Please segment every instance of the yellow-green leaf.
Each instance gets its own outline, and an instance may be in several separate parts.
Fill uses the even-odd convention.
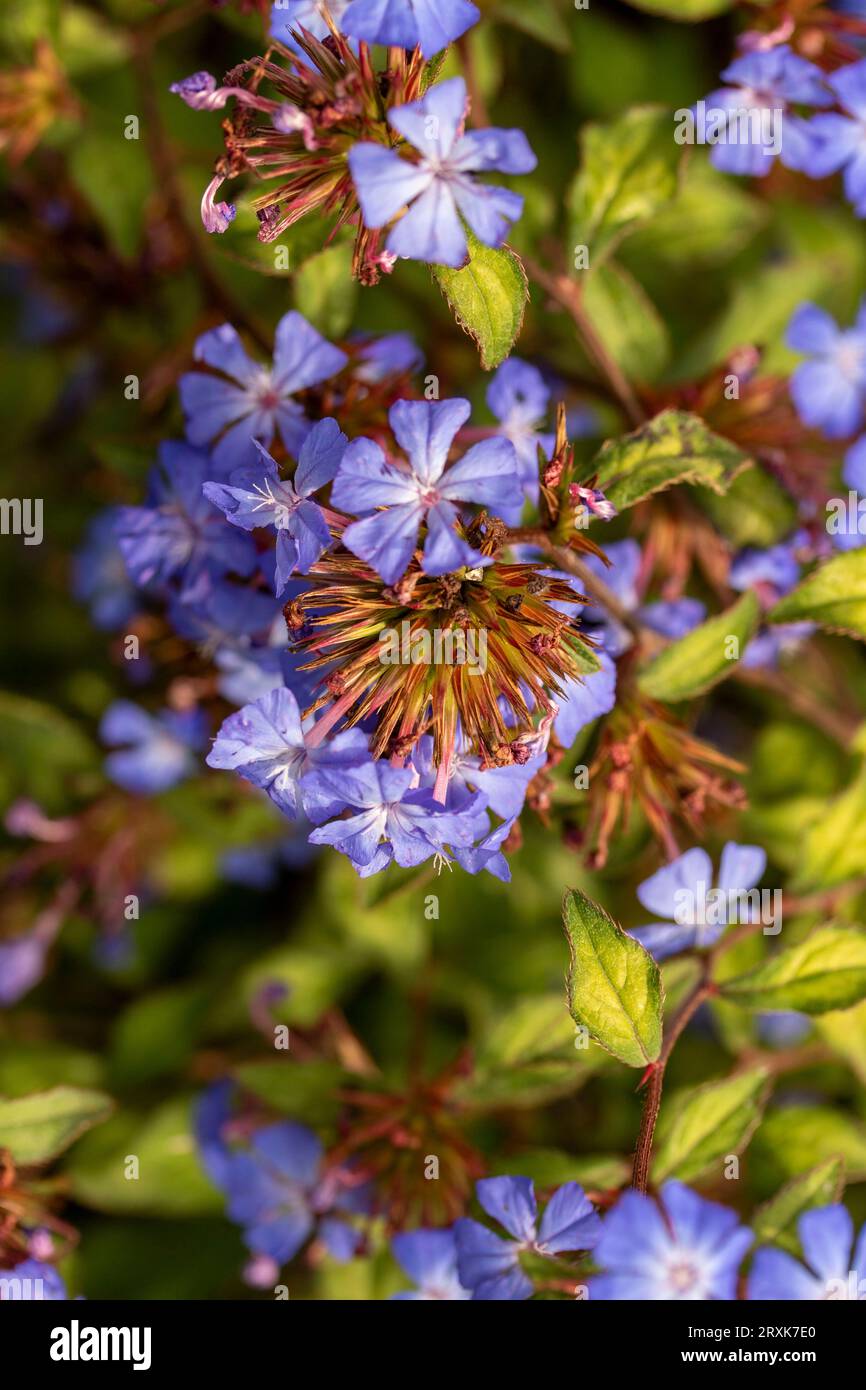
[[[474,339],[479,349],[481,364],[485,370],[491,370],[500,365],[508,355],[521,329],[528,296],[528,282],[521,260],[509,247],[494,249],[484,245],[469,232],[470,261],[461,270],[434,265],[433,273],[460,327]]]
[[[844,1184],[844,1163],[840,1157],[830,1157],[790,1181],[773,1197],[756,1210],[751,1223],[757,1242],[763,1244],[776,1244],[796,1254],[799,1244],[796,1233],[797,1223],[802,1213],[812,1208],[833,1204],[839,1200]]]
[[[59,1086],[50,1090],[14,1099],[0,1099],[0,1148],[8,1149],[16,1163],[23,1166],[48,1162],[68,1147],[84,1132],[108,1117],[113,1107],[113,1102],[109,1096],[100,1091],[68,1086]]]
[[[769,620],[776,623],[813,622],[825,629],[850,635],[860,640],[866,640],[866,548],[837,555],[811,573],[769,612]]]
[[[716,435],[698,416],[669,408],[628,435],[606,442],[593,461],[591,471],[598,476],[600,486],[620,512],[651,495],[677,484],[700,484],[718,493],[724,493],[737,475],[752,464],[749,457],[728,440]]]
[[[756,969],[725,982],[720,989],[725,997],[748,1008],[772,1010],[793,1010],[810,1014],[818,1014],[851,1007],[866,996],[866,933],[853,927],[828,925],[817,929],[804,940],[777,954]]]
[[[695,697],[705,692],[727,676],[741,657],[759,622],[760,610],[755,594],[749,590],[737,603],[724,613],[705,622],[661,652],[640,675],[638,683],[643,693],[654,699],[675,702]]]
[[[619,1060],[632,1067],[644,1067],[658,1058],[661,1049],[663,992],[658,965],[638,942],[626,935],[601,907],[577,889],[566,891],[563,906],[564,925],[570,948],[570,964],[567,978],[569,1006],[574,1021],[587,1029],[592,1038]]]
[[[661,1182],[672,1176],[689,1182],[713,1169],[727,1157],[738,1154],[746,1145],[760,1120],[769,1092],[769,1074],[764,1068],[753,1068],[720,1081],[680,1091],[663,1104],[657,1133],[655,1157],[652,1168],[653,1181]]]

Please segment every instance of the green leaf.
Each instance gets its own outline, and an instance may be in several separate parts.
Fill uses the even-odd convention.
[[[769,1113],[758,1130],[750,1154],[750,1160],[768,1183],[775,1187],[782,1181],[810,1170],[819,1162],[831,1158],[843,1158],[848,1182],[866,1181],[866,1127],[840,1109],[815,1105],[787,1105]]]
[[[586,280],[583,293],[583,305],[600,339],[627,377],[637,382],[653,382],[663,373],[671,354],[670,337],[664,320],[634,277],[619,264],[608,262]]]
[[[560,52],[568,52],[570,45],[569,31],[556,5],[555,0],[534,0],[530,5],[524,0],[497,0],[491,18],[508,23],[527,35]]]
[[[720,989],[724,996],[748,1008],[772,1010],[792,1010],[810,1014],[820,1014],[853,1006],[866,996],[866,932],[850,927],[828,925],[817,929],[801,942],[779,953],[754,970],[725,982]]]
[[[99,218],[114,249],[125,259],[132,259],[140,249],[144,223],[142,208],[151,190],[151,171],[146,157],[144,140],[128,140],[124,138],[122,116],[118,115],[111,128],[89,128],[77,135],[70,152],[68,166],[73,182]]]
[[[731,608],[704,623],[663,650],[639,676],[638,684],[643,693],[653,699],[675,702],[691,698],[704,693],[725,678],[739,659],[758,625],[760,618],[760,608],[755,594],[750,590]],[[731,638],[736,640],[736,657],[728,655]]]
[[[657,964],[638,942],[626,935],[602,908],[577,889],[566,890],[563,905],[564,925],[570,948],[570,962],[567,980],[570,1013],[576,1023],[587,1028],[591,1037],[615,1057],[629,1066],[644,1067],[658,1058],[662,1041],[663,988]]]
[[[686,22],[697,22],[720,15],[733,7],[735,0],[627,0],[633,7],[650,14],[663,16],[670,19]]]
[[[797,888],[808,886],[829,887],[866,872],[866,765],[860,769],[849,787],[836,798],[824,804],[822,812],[808,828],[799,845],[795,881]]]
[[[775,1195],[756,1210],[751,1223],[757,1243],[778,1245],[794,1254],[798,1253],[799,1245],[796,1232],[797,1223],[802,1213],[812,1208],[833,1204],[839,1201],[844,1184],[844,1165],[840,1157],[831,1157],[818,1164],[807,1172],[794,1178]]]
[[[351,326],[357,299],[357,283],[352,277],[352,248],[350,244],[336,244],[307,260],[295,275],[293,284],[295,307],[327,338],[341,338]]]
[[[492,1026],[478,1044],[475,1068],[470,1076],[456,1087],[455,1095],[463,1105],[482,1110],[504,1107],[522,1107],[544,1104],[575,1091],[607,1060],[599,1049],[575,1048],[575,1030],[560,993],[528,996],[500,1012]]]
[[[94,747],[75,723],[55,708],[3,690],[0,694],[0,762],[3,766],[3,793],[27,794],[52,809],[68,795],[70,779],[98,767],[98,756]]]
[[[709,489],[696,488],[695,498],[717,528],[738,549],[746,547],[769,548],[787,536],[796,525],[796,504],[775,479],[760,466],[755,466],[735,477],[724,494],[718,494]]]
[[[74,1199],[101,1212],[147,1215],[199,1215],[222,1211],[223,1201],[202,1170],[192,1132],[190,1100],[176,1096],[142,1115],[127,1111],[118,1113],[105,1125],[86,1137],[76,1148],[65,1169]],[[129,1159],[137,1158],[137,1177],[133,1173]]]
[[[520,259],[509,247],[494,249],[485,246],[468,232],[470,259],[466,266],[457,270],[442,266],[433,266],[433,274],[449,305],[459,326],[474,339],[479,349],[482,369],[489,370],[498,367],[508,355],[520,331],[529,294],[526,274]]]
[[[568,196],[572,244],[589,248],[589,272],[594,272],[627,234],[645,223],[676,194],[678,170],[684,149],[674,142],[672,113],[654,105],[633,108],[609,123],[589,123],[583,128],[581,167]]]
[[[336,1118],[341,1105],[335,1093],[339,1087],[358,1082],[338,1064],[325,1061],[297,1062],[289,1053],[284,1060],[269,1062],[252,1062],[237,1066],[233,1073],[240,1085],[274,1109],[293,1118],[317,1127],[329,1124]]]
[[[866,640],[866,548],[837,555],[814,571],[772,609],[768,616],[771,622],[782,623],[811,621],[828,630],[850,635],[861,640]]]
[[[862,1084],[866,1086],[866,1000],[854,1008],[825,1014],[816,1021],[817,1032],[837,1056],[845,1060]]]
[[[7,1148],[18,1165],[42,1164],[49,1161],[66,1149],[84,1132],[107,1118],[113,1107],[113,1100],[103,1092],[68,1086],[59,1086],[50,1090],[15,1099],[0,1099],[0,1148]]]
[[[653,1182],[661,1182],[672,1176],[687,1181],[695,1179],[712,1169],[729,1155],[739,1154],[747,1144],[760,1120],[769,1092],[769,1074],[764,1068],[753,1068],[720,1081],[679,1091],[662,1108],[652,1172]]]
[[[741,470],[750,466],[750,459],[731,442],[713,433],[700,418],[687,412],[665,410],[631,433],[605,443],[593,461],[591,470],[599,475],[599,485],[620,512],[653,494],[679,483],[699,483],[722,494]]]
[[[630,1178],[632,1166],[628,1159],[615,1154],[573,1154],[554,1149],[531,1148],[512,1153],[495,1162],[492,1169],[496,1174],[509,1175],[517,1172],[531,1179],[539,1187],[552,1188],[574,1180],[586,1188],[611,1189],[624,1186]]]

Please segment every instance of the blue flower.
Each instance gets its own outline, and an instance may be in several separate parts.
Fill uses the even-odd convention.
[[[360,1232],[341,1215],[367,1212],[370,1196],[347,1169],[327,1167],[319,1138],[301,1124],[285,1121],[255,1131],[247,1147],[237,1148],[226,1142],[231,1122],[231,1086],[219,1082],[201,1097],[195,1112],[195,1131],[201,1159],[211,1179],[227,1196],[227,1214],[243,1228],[243,1239],[252,1253],[270,1257],[280,1265],[291,1259],[315,1232],[335,1258],[345,1262],[355,1254],[360,1243]]]
[[[155,717],[129,701],[116,701],[104,714],[100,727],[100,737],[107,746],[121,749],[108,755],[105,761],[106,774],[124,790],[139,794],[152,794],[164,791],[182,781],[195,770],[197,763],[194,753],[204,747],[207,726],[200,710],[177,711],[164,709]]]
[[[447,859],[446,845],[471,846],[476,838],[475,816],[485,800],[478,795],[458,811],[446,811],[428,790],[414,789],[418,776],[412,768],[396,768],[381,760],[352,769],[331,770],[322,766],[309,776],[310,787],[320,795],[323,803],[337,801],[355,814],[319,827],[309,836],[312,844],[330,844],[348,857],[362,878],[382,870],[393,860],[402,867],[414,867],[437,855]]]
[[[555,434],[543,430],[551,394],[540,371],[530,364],[512,356],[500,366],[491,380],[486,393],[487,404],[500,423],[500,433],[513,444],[518,460],[521,481],[526,497],[535,504],[539,500],[539,467],[538,450],[540,446],[546,460],[551,457],[555,446]]]
[[[228,323],[207,332],[196,341],[194,359],[225,374],[221,376],[192,372],[180,377],[179,390],[190,441],[202,447],[217,439],[213,460],[224,473],[252,462],[251,440],[255,438],[269,448],[277,431],[288,453],[296,458],[312,423],[292,396],[324,381],[339,372],[348,361],[346,354],[326,341],[300,314],[292,310],[281,319],[276,328],[273,366],[269,368],[249,357],[236,330]]]
[[[731,586],[738,591],[754,589],[765,610],[794,588],[799,579],[801,566],[795,553],[803,540],[799,533],[790,540],[765,549],[747,547],[737,555],[731,565],[729,579]],[[742,656],[742,666],[748,669],[772,668],[777,665],[781,657],[793,651],[815,631],[813,623],[765,625],[749,643]]]
[[[474,173],[496,171],[512,175],[532,172],[537,162],[522,131],[489,128],[465,134],[463,127],[467,108],[466,85],[461,77],[431,87],[421,100],[389,111],[388,122],[422,157],[414,162],[381,145],[362,141],[349,152],[349,163],[366,226],[379,229],[391,223],[405,206],[409,209],[390,231],[386,245],[389,254],[459,268],[466,263],[469,252],[461,215],[481,242],[495,248],[503,243],[510,225],[522,215],[523,198],[508,189],[480,184],[471,177]]]
[[[804,424],[820,429],[828,438],[843,438],[853,434],[863,425],[866,402],[866,300],[861,305],[854,327],[842,331],[827,312],[810,303],[801,305],[793,316],[787,331],[787,345],[795,351],[810,355],[811,360],[797,367],[790,380],[790,392],[799,415]]]
[[[459,1278],[464,1287],[470,1289],[475,1300],[495,1301],[528,1299],[533,1293],[533,1284],[520,1266],[520,1256],[524,1251],[550,1257],[567,1252],[590,1250],[595,1246],[602,1229],[601,1220],[581,1187],[575,1181],[563,1185],[550,1197],[539,1225],[534,1185],[529,1178],[504,1176],[480,1180],[476,1186],[477,1199],[486,1212],[504,1228],[512,1239],[505,1239],[472,1219],[461,1219],[455,1225]]]
[[[27,1259],[8,1270],[4,1270],[0,1276],[0,1300],[38,1301],[67,1301],[68,1295],[64,1281],[54,1266],[35,1259]]]
[[[352,371],[354,378],[369,385],[377,385],[391,376],[414,373],[423,366],[425,359],[423,353],[410,334],[399,332],[377,337],[363,343]]]
[[[353,441],[346,450],[332,490],[332,505],[355,515],[383,509],[347,527],[342,536],[344,546],[371,565],[385,582],[393,585],[407,569],[416,547],[420,525],[426,522],[427,532],[421,568],[429,575],[442,575],[464,567],[491,563],[459,536],[454,528],[459,516],[455,502],[472,502],[495,509],[519,504],[521,495],[514,447],[504,439],[489,439],[472,446],[461,460],[445,471],[453,439],[472,411],[468,401],[459,399],[441,402],[397,401],[388,414],[398,444],[408,455],[409,467],[388,461],[377,442],[364,438]]]
[[[766,852],[759,847],[728,842],[722,851],[717,886],[713,890],[713,866],[708,854],[701,848],[691,848],[638,886],[637,895],[643,907],[667,921],[628,930],[628,934],[640,942],[658,961],[686,949],[703,949],[712,946],[721,936],[729,923],[753,920],[753,904],[749,895],[766,870]]]
[[[810,132],[814,141],[813,150],[805,169],[811,177],[822,177],[844,169],[843,181],[846,196],[859,216],[866,216],[866,58],[827,75],[825,80],[845,114],[824,113],[814,117],[810,124]]]
[[[335,478],[348,441],[334,419],[324,419],[312,428],[300,448],[297,468],[292,482],[281,479],[276,462],[258,441],[253,441],[260,456],[258,462],[232,473],[229,484],[206,483],[203,490],[206,497],[223,511],[229,522],[247,531],[271,525],[277,532],[276,559],[276,594],[282,596],[294,571],[306,574],[333,540],[321,508],[310,500],[310,496]]]
[[[340,781],[350,769],[367,761],[367,738],[360,730],[347,730],[337,735],[324,746],[308,747],[295,697],[285,686],[272,690],[225,720],[206,759],[209,767],[236,771],[246,780],[264,790],[282,813],[294,820],[302,813],[317,822],[337,813],[342,805],[338,790]],[[325,765],[338,769],[337,789],[323,794],[321,786],[313,786],[309,779],[312,768]]]
[[[73,591],[76,598],[89,605],[92,620],[99,629],[111,630],[120,628],[138,608],[136,590],[130,579],[129,572],[118,542],[117,526],[120,514],[120,508],[111,508],[95,516],[88,527],[85,542],[74,557],[73,578]]]
[[[646,604],[641,601],[640,588],[642,557],[639,544],[633,538],[610,543],[604,551],[611,565],[606,566],[601,558],[591,554],[585,557],[585,563],[595,576],[604,583],[627,613],[632,614],[643,624],[665,637],[674,640],[686,635],[706,617],[706,607],[698,600],[687,597],[675,600],[663,600]],[[588,604],[582,615],[590,632],[596,627],[606,650],[614,657],[619,656],[633,644],[630,632],[604,609]]]
[[[563,683],[563,693],[557,697],[558,711],[554,723],[555,734],[564,749],[571,748],[581,730],[597,719],[613,710],[616,702],[617,675],[615,662],[605,650],[596,652],[600,665],[600,670],[586,675],[580,680],[568,680]]]
[[[303,53],[292,36],[290,30],[304,28],[317,39],[324,40],[329,36],[330,30],[322,14],[320,0],[278,0],[271,8],[270,36],[298,54]],[[328,0],[328,8],[335,24],[339,27],[351,0]]]
[[[118,544],[130,575],[140,587],[178,583],[182,597],[206,593],[216,578],[231,573],[248,577],[257,566],[254,542],[229,527],[208,502],[202,491],[205,481],[215,476],[209,455],[181,442],[168,442],[159,447],[159,464],[152,472],[145,506],[119,508],[116,528]]]
[[[346,34],[369,43],[413,49],[419,45],[425,58],[431,58],[475,24],[481,16],[478,8],[468,0],[352,0],[344,14],[341,27]]]
[[[814,144],[808,121],[790,111],[790,105],[828,106],[832,100],[824,86],[824,74],[815,65],[793,53],[788,45],[779,45],[769,50],[752,52],[737,59],[722,72],[722,79],[735,85],[714,91],[706,100],[707,107],[728,110],[731,118],[726,129],[727,142],[712,144],[710,159],[716,167],[731,174],[761,176],[769,172],[777,153],[785,167],[797,169],[807,168]],[[755,132],[750,125],[747,132],[749,138],[742,141],[738,112],[765,112],[767,117],[779,112],[781,149],[772,147],[777,144],[770,130]]]
[[[705,1200],[677,1181],[664,1183],[657,1201],[633,1191],[624,1194],[603,1221],[602,1235],[594,1250],[594,1260],[604,1272],[589,1282],[589,1299],[620,1301],[688,1301],[736,1299],[738,1269],[753,1239],[751,1231],[740,1225],[737,1213],[719,1204]]]
[[[391,1245],[393,1255],[405,1273],[417,1285],[415,1289],[395,1293],[390,1298],[397,1301],[464,1301],[472,1298],[472,1293],[460,1284],[457,1269],[457,1252],[453,1228],[441,1230],[421,1229],[394,1236]]]
[[[784,1301],[825,1300],[836,1301],[866,1301],[866,1224],[861,1230],[856,1242],[852,1218],[842,1204],[807,1211],[800,1216],[797,1227],[805,1265],[788,1253],[777,1249],[761,1248],[756,1252],[748,1284],[749,1300]]]
[[[44,973],[46,956],[50,941],[42,938],[36,931],[0,940],[0,1007],[8,1007],[16,1002],[39,983]]]

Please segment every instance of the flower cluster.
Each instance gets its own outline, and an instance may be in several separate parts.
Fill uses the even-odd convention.
[[[202,199],[202,218],[207,231],[224,234],[237,213],[234,204],[215,201],[224,179],[250,171],[270,186],[252,202],[260,222],[259,239],[270,243],[302,218],[313,213],[333,219],[333,234],[348,225],[356,228],[354,274],[371,285],[401,257],[460,268],[468,259],[467,227],[484,245],[499,247],[522,211],[523,198],[512,190],[478,181],[479,173],[527,174],[537,163],[522,131],[489,129],[466,132],[469,98],[462,77],[431,85],[429,60],[478,20],[478,10],[467,0],[405,0],[397,4],[355,0],[351,4],[328,7],[306,3],[274,7],[272,29],[276,54],[241,65],[221,86],[212,75],[201,71],[173,85],[171,89],[195,110],[215,111],[234,100],[234,112],[224,123],[226,150]],[[388,45],[387,67],[375,69],[370,44]]]

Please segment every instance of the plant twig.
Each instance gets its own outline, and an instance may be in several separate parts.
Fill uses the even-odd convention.
[[[700,1007],[714,993],[714,987],[708,977],[708,965],[701,978],[675,1015],[665,1037],[660,1055],[650,1070],[633,1166],[632,1187],[639,1192],[645,1193],[648,1185],[653,1140],[660,1107],[666,1066],[675,1045],[684,1030]]]
[[[566,275],[547,271],[531,258],[524,257],[524,264],[529,276],[569,313],[588,354],[607,381],[631,424],[638,427],[646,418],[646,414],[624,373],[601,339],[585,309],[580,286]]]

